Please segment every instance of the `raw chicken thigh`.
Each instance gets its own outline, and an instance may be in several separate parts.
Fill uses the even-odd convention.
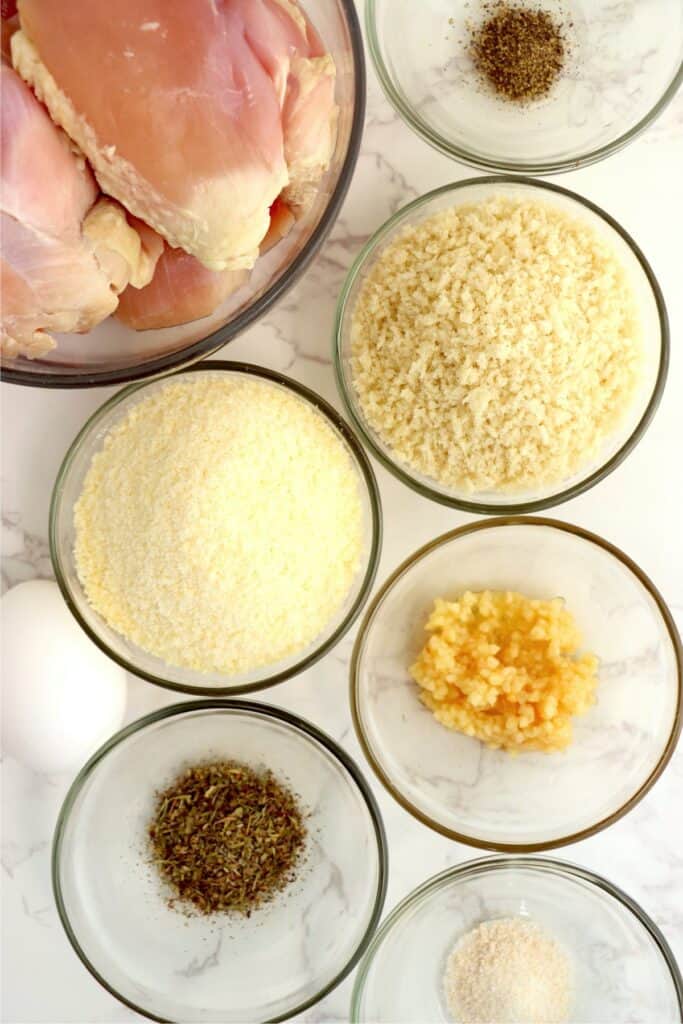
[[[142,284],[151,278],[154,263],[145,256],[138,236],[128,225],[122,208],[99,198],[96,184],[83,159],[75,155],[68,141],[15,72],[4,63],[0,70],[2,86],[2,169],[0,223],[2,250],[0,265],[2,301],[1,347],[4,354],[38,356],[55,347],[49,332],[87,332],[117,308],[117,294],[132,278]],[[139,262],[148,264],[138,273]]]
[[[185,323],[211,314],[230,295],[243,285],[249,277],[249,270],[210,271],[197,260],[182,250],[166,247],[156,266],[154,277],[147,287],[141,289],[129,286],[121,296],[115,317],[135,330],[159,329]],[[277,199],[270,211],[270,226],[260,249],[262,255],[290,231],[295,218],[282,199]],[[163,241],[142,222],[132,219],[136,229],[144,235],[145,231],[155,237],[163,247]]]
[[[328,166],[334,146],[338,111],[334,101],[335,66],[315,30],[299,7],[291,0],[223,0],[223,10],[235,13],[242,21],[247,40],[259,59],[267,69],[276,90],[281,111],[284,152],[288,175],[287,185],[282,194],[285,201],[293,208],[305,208],[312,198],[315,186]]]
[[[118,199],[129,211],[153,227],[173,247],[183,248],[212,270],[251,268],[269,225],[269,208],[281,191],[291,185],[282,118],[290,87],[312,93],[308,78],[329,77],[330,58],[312,58],[307,25],[301,10],[289,0],[136,0],[119,0],[114,11],[107,0],[71,0],[67,5],[48,0],[20,0],[19,9],[22,30],[12,40],[13,63],[48,108],[55,122],[63,127],[89,159],[102,190]],[[327,122],[333,118],[333,104],[325,97]]]
[[[196,259],[181,249],[166,246],[157,264],[152,282],[143,289],[128,287],[121,296],[116,315],[119,320],[135,330],[158,329],[184,323],[209,315],[234,291],[248,279],[249,274],[247,270],[210,271]]]
[[[35,95],[7,68],[3,68],[3,231],[2,244],[3,350],[8,354],[40,355],[54,346],[49,332],[87,331],[111,313],[136,330],[166,327],[207,316],[244,282],[258,255],[276,243],[309,206],[334,149],[337,117],[334,62],[295,0],[120,0],[114,9],[102,0],[19,0],[18,20],[3,2],[3,48],[10,47],[13,64]]]

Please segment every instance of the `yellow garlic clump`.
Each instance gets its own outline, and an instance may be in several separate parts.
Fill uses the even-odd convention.
[[[437,599],[426,626],[429,638],[410,672],[421,689],[421,699],[439,722],[454,730],[479,739],[491,747],[512,751],[525,750],[558,751],[566,748],[572,740],[572,717],[586,712],[595,702],[598,660],[592,653],[579,654],[581,639],[576,624],[561,599],[535,600],[515,592],[467,592],[454,602]]]

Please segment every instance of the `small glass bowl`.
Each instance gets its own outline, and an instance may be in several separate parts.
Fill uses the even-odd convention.
[[[56,579],[68,606],[83,629],[102,650],[129,671],[153,683],[175,691],[197,695],[231,695],[259,690],[289,678],[308,668],[332,649],[354,622],[365,602],[375,577],[381,549],[382,522],[380,497],[373,471],[364,450],[341,416],[321,397],[301,384],[278,373],[244,362],[212,361],[188,368],[173,376],[124,388],[102,405],[86,423],[68,450],[57,477],[51,501],[49,530],[51,557]],[[74,553],[75,531],[73,513],[93,457],[100,450],[109,431],[144,397],[164,387],[168,381],[191,373],[207,375],[229,374],[255,377],[290,392],[310,405],[327,421],[346,449],[356,471],[362,508],[364,542],[360,569],[343,605],[321,635],[307,648],[285,659],[238,676],[229,677],[218,673],[206,673],[170,664],[144,650],[115,631],[89,603],[77,571]]]
[[[397,801],[420,821],[448,837],[476,847],[504,852],[547,850],[590,836],[613,823],[634,807],[663,772],[676,746],[682,723],[683,653],[677,630],[662,597],[642,570],[620,550],[591,532],[555,520],[530,517],[508,517],[470,524],[441,536],[416,552],[393,573],[373,599],[358,633],[351,663],[351,704],[355,727],[366,755],[378,777]],[[419,698],[419,688],[408,673],[427,637],[424,627],[435,598],[454,599],[466,590],[518,591],[532,598],[563,598],[581,633],[584,649],[599,656],[597,702],[586,714],[573,718],[573,743],[562,753],[520,752],[514,756],[442,726]]]
[[[370,944],[357,973],[352,1000],[351,1021],[375,1024],[413,1024],[414,1020],[436,1022],[453,1020],[446,1007],[442,980],[448,955],[461,937],[487,919],[517,917],[534,920],[561,944],[573,964],[573,1004],[569,1019],[573,1022],[675,1024],[683,1019],[683,980],[673,955],[661,931],[636,902],[605,878],[562,860],[533,857],[491,857],[467,862],[437,875],[418,887],[390,913]]]
[[[567,25],[568,58],[558,82],[545,97],[523,106],[500,98],[480,79],[469,51],[468,25],[476,28],[490,14],[491,4],[482,0],[366,0],[366,36],[382,89],[403,120],[423,139],[445,155],[479,168],[545,175],[570,170],[596,162],[628,144],[658,116],[675,94],[683,78],[683,9],[678,0],[615,5],[609,0],[540,0],[532,4],[514,4],[544,9]]]
[[[87,969],[116,998],[151,1020],[225,1024],[284,1020],[313,1004],[341,981],[363,953],[382,913],[387,879],[386,840],[378,807],[357,765],[338,745],[312,725],[286,711],[256,702],[205,700],[166,707],[129,725],[110,739],[84,766],[67,794],[56,828],[52,863],[54,891],[60,918],[71,944]],[[307,847],[296,878],[280,895],[247,918],[234,915],[189,916],[170,908],[147,849],[147,831],[157,792],[188,764],[209,759],[237,759],[258,769],[269,768],[296,793],[307,814]]]
[[[2,379],[12,383],[37,387],[75,388],[122,384],[183,368],[217,351],[265,314],[304,273],[332,229],[351,182],[361,144],[365,113],[366,81],[362,33],[354,0],[305,0],[306,13],[328,48],[337,68],[336,99],[339,110],[336,142],[328,170],[321,182],[312,205],[278,244],[258,260],[247,282],[209,316],[176,327],[137,332],[111,317],[87,334],[60,335],[56,349],[41,359],[2,358]]]
[[[548,508],[580,495],[610,474],[626,457],[642,437],[659,405],[667,377],[669,358],[669,324],[664,299],[651,267],[635,242],[613,218],[582,196],[555,185],[514,176],[493,176],[463,180],[437,189],[409,203],[390,218],[370,239],[357,257],[348,274],[338,301],[334,330],[333,355],[338,387],[351,418],[377,458],[400,480],[424,496],[445,505],[474,513],[532,512]],[[408,226],[415,225],[440,211],[486,200],[492,196],[541,201],[552,204],[568,215],[583,221],[611,245],[625,269],[639,305],[643,328],[644,363],[639,387],[628,411],[617,431],[606,439],[597,455],[571,478],[531,491],[481,491],[473,493],[446,487],[401,461],[367,421],[354,385],[352,367],[352,321],[354,308],[361,288],[385,248]]]

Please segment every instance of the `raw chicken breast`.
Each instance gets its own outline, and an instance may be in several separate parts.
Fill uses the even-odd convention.
[[[311,202],[317,183],[329,165],[335,142],[338,111],[334,101],[336,71],[333,59],[326,53],[320,38],[302,10],[291,0],[223,0],[223,9],[239,7],[249,43],[273,81],[280,104],[285,161],[287,165],[288,182],[283,194],[285,200],[300,212]]]
[[[157,329],[174,326],[210,315],[225,299],[249,279],[249,271],[210,271],[197,260],[182,250],[166,247],[157,264],[152,281],[144,288],[137,288],[132,285],[121,295],[116,317],[134,330]],[[275,245],[290,231],[294,221],[294,216],[284,202],[277,198],[270,211],[270,226],[260,248],[262,254]],[[160,237],[143,223],[133,218],[131,222],[148,246],[165,245]]]
[[[2,95],[2,208],[0,212],[2,233],[2,351],[9,355],[41,355],[55,346],[47,331],[85,331],[112,313],[117,301],[88,244],[84,243],[81,233],[83,219],[97,198],[97,186],[82,160],[74,155],[65,136],[57,130],[27,87],[7,65],[1,67]],[[49,169],[49,187],[46,187],[46,169]]]
[[[241,4],[199,0],[119,0],[114,10],[106,0],[71,0],[66,5],[49,0],[25,0],[18,5],[22,30],[12,38],[13,63],[47,106],[55,122],[62,126],[88,157],[102,189],[121,201],[128,210],[152,226],[171,246],[183,248],[214,270],[252,267],[269,224],[268,208],[288,181],[283,144],[280,107],[273,82],[246,39]]]
[[[14,319],[29,307],[42,323],[30,328],[31,347],[53,346],[45,331],[86,330],[116,308],[116,294],[130,284],[121,299],[119,319],[138,330],[170,326],[206,316],[243,283],[258,254],[275,245],[309,203],[334,147],[337,111],[334,101],[335,68],[313,27],[293,0],[193,0],[120,0],[114,19],[104,0],[74,0],[61,6],[49,0],[20,0],[21,30],[10,40],[14,64],[89,160],[102,187],[126,206],[128,216],[113,198],[95,199],[93,183],[85,163],[68,154],[89,189],[80,209],[68,211],[71,234],[52,224],[48,233],[56,248],[43,239],[30,250],[33,280],[44,274],[45,299],[28,301],[30,286],[14,262],[3,269],[3,284]],[[7,236],[25,263],[29,238],[19,235],[32,220],[20,217]],[[81,250],[71,257],[72,280],[65,280],[59,246],[68,243]],[[94,296],[81,283],[83,278],[99,290]],[[50,208],[55,198],[46,188],[44,198]],[[87,277],[93,262],[101,274]]]
[[[291,66],[288,89],[284,100],[282,117],[286,160],[290,180],[283,192],[283,198],[297,212],[304,211],[313,198],[319,181],[327,168],[335,145],[338,111],[334,101],[335,85],[335,68],[331,56],[312,58],[294,58]]]
[[[2,185],[0,198],[2,311],[1,346],[4,355],[40,356],[55,347],[49,332],[86,332],[115,310],[118,291],[133,278],[142,285],[153,275],[154,259],[144,252],[138,235],[127,225],[122,208],[106,200],[98,200],[96,184],[82,157],[75,155],[66,137],[57,129],[31,92],[10,67],[3,63],[0,70],[2,86]],[[107,264],[116,264],[116,274],[109,274]],[[117,225],[111,239],[112,225]]]
[[[166,246],[159,260],[151,283],[141,289],[129,286],[121,296],[116,315],[118,320],[137,331],[169,327],[195,320],[210,314],[233,292],[249,278],[249,270],[225,271],[210,271],[192,256],[180,249],[173,249]]]
[[[56,120],[87,155],[102,189],[155,229],[171,245],[194,255],[211,271],[252,267],[269,225],[269,208],[281,191],[294,206],[310,198],[310,184],[324,172],[333,149],[336,114],[334,102],[334,64],[294,0],[127,0],[120,0],[114,11],[106,0],[71,0],[67,5],[48,0],[21,0],[19,7],[22,29],[11,42],[14,63]]]

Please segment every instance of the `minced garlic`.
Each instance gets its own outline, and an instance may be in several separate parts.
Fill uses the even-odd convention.
[[[633,288],[612,246],[585,221],[547,202],[496,196],[481,202],[448,209],[404,230],[384,249],[362,285],[352,317],[352,381],[366,420],[398,461],[449,488],[469,492],[493,490],[517,491],[559,484],[591,463],[608,437],[619,427],[634,399],[643,364],[642,324]]]
[[[578,654],[581,640],[575,622],[560,598],[539,601],[514,592],[466,592],[454,602],[437,599],[425,629],[431,635],[410,672],[421,689],[421,699],[441,724],[485,742],[489,747],[511,751],[526,750],[557,751],[566,748],[572,740],[572,716],[584,714],[595,702],[598,659],[591,653]]]
[[[171,664],[207,672],[242,673],[277,661],[307,648],[341,609],[359,568],[363,539],[362,507],[357,474],[347,448],[321,414],[291,392],[263,380],[207,371],[169,382],[137,403],[106,437],[102,449],[94,456],[75,509],[75,558],[88,601],[110,626],[135,644]]]

